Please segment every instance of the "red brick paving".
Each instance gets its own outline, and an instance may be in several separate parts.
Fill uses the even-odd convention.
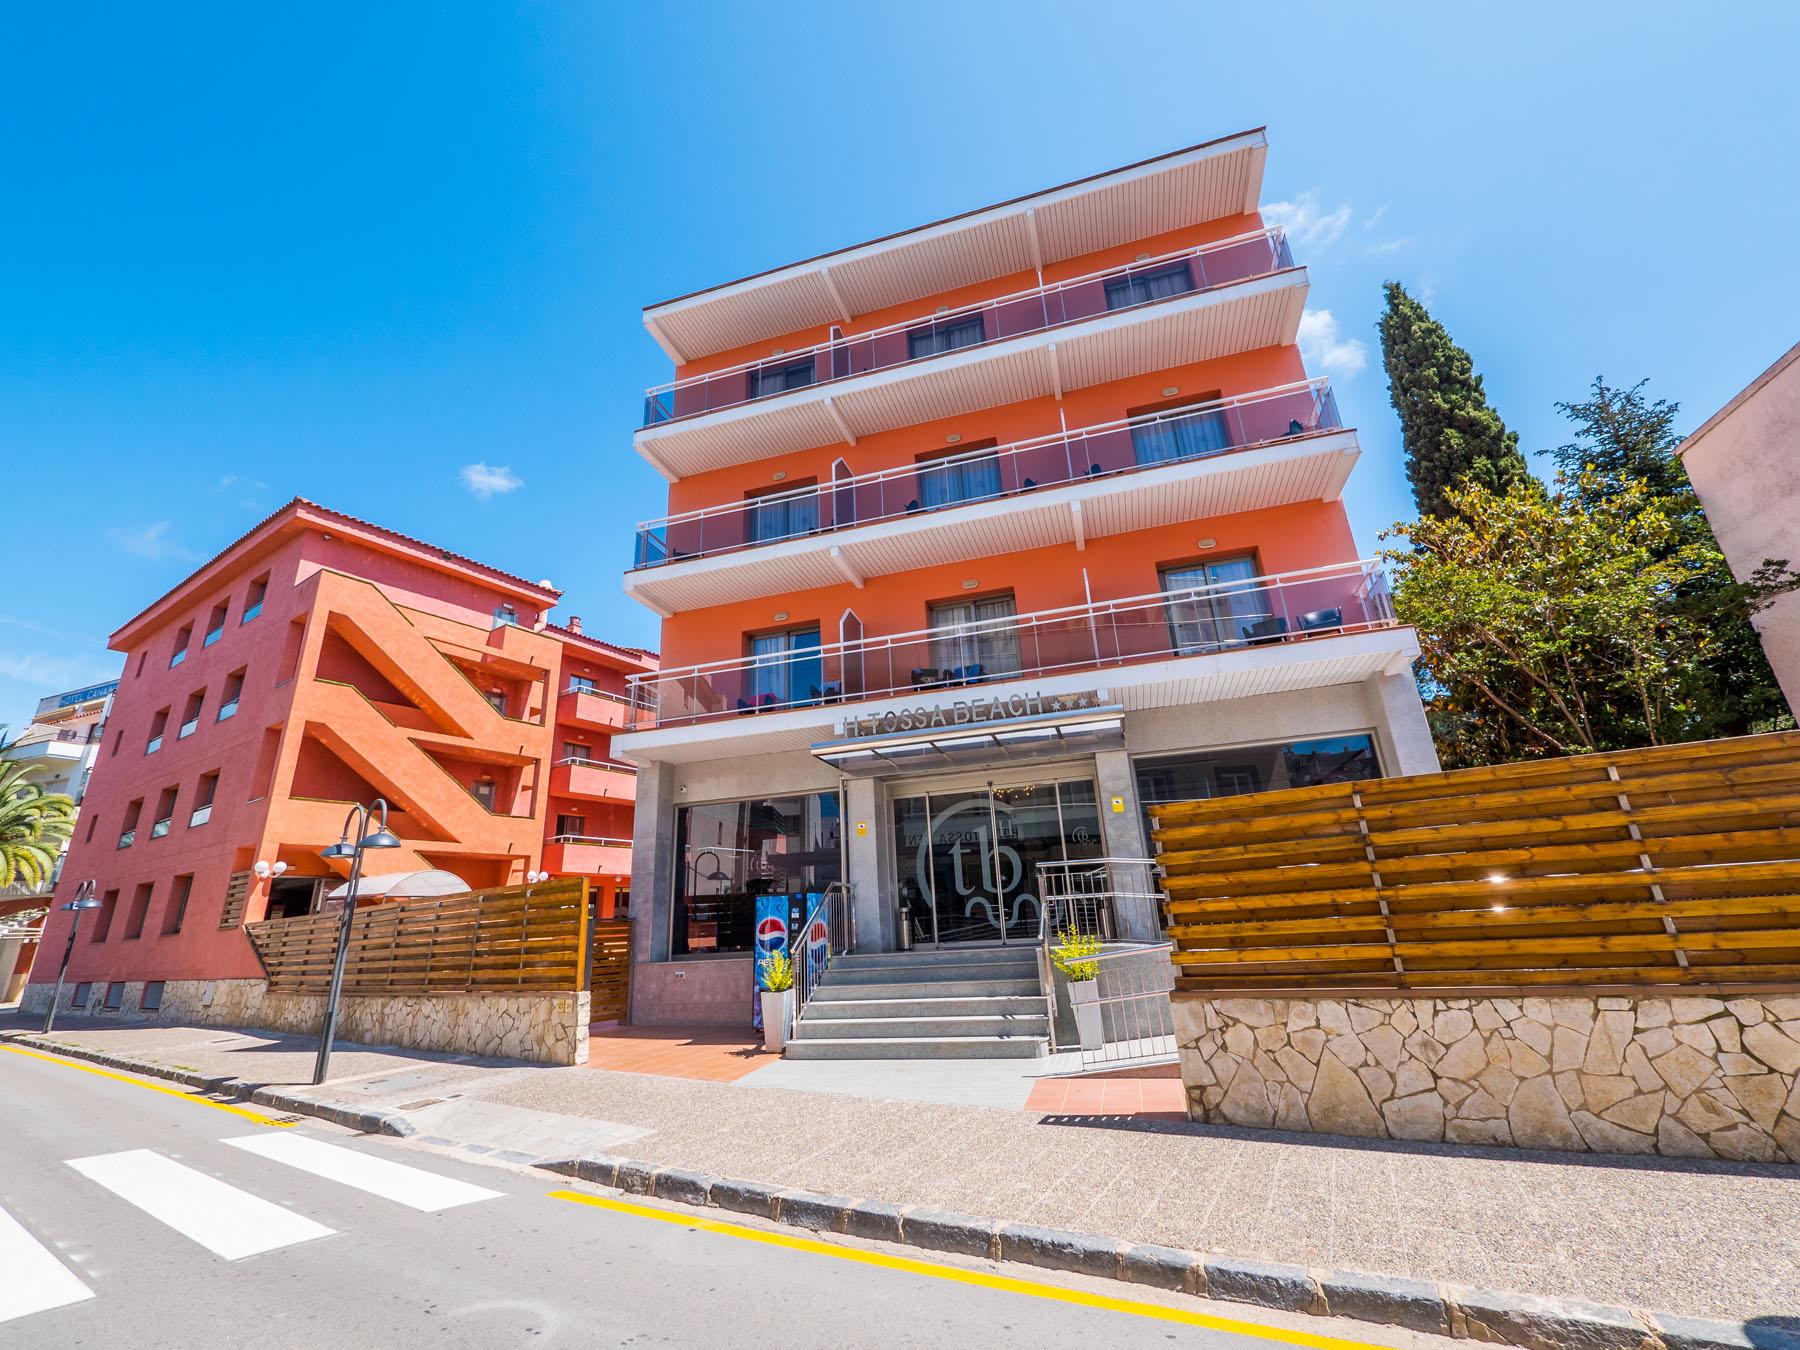
[[[588,1068],[717,1082],[734,1082],[779,1059],[779,1055],[763,1050],[760,1038],[740,1028],[674,1028],[605,1026],[590,1030]]]

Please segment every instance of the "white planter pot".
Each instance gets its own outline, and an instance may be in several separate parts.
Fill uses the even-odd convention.
[[[765,1049],[776,1052],[783,1050],[788,1039],[792,1017],[793,990],[779,991],[763,991],[760,995]]]
[[[1081,1050],[1097,1050],[1104,1044],[1102,1009],[1098,1001],[1098,980],[1086,980],[1067,984]]]

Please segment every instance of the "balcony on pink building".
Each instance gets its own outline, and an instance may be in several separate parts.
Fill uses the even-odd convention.
[[[637,767],[633,764],[614,760],[572,756],[559,759],[552,767],[551,792],[556,795],[592,800],[628,803],[635,799]]]
[[[542,869],[554,875],[601,875],[624,876],[631,872],[631,840],[623,838],[575,835],[556,835],[546,843],[542,857]]]
[[[1087,481],[1103,480],[1342,429],[1334,397],[1325,380],[1314,380],[970,452],[716,506],[642,523],[637,532],[634,571],[891,520],[927,516],[949,509]]]
[[[682,379],[646,391],[644,426],[655,426],[1004,340],[1035,333],[1180,296],[1207,291],[1293,268],[1293,260],[1282,230],[1275,228],[1195,247],[843,337],[768,358]]]
[[[1305,643],[1310,640],[1398,626],[1383,570],[1369,560],[891,635],[871,637],[662,671],[632,678],[635,695],[659,727],[957,688],[999,685],[1023,679],[1105,671],[1157,662]]]

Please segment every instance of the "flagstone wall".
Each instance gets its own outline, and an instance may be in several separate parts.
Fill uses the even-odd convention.
[[[1800,997],[1763,997],[1183,998],[1173,1004],[1190,1117],[1204,1122],[1367,1137],[1601,1152],[1800,1162]]]

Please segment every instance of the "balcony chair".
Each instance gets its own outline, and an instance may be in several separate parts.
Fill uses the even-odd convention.
[[[1305,429],[1302,424],[1298,419],[1291,419],[1289,425],[1287,434],[1292,435],[1299,435],[1304,434]]]
[[[907,502],[904,509],[908,513],[915,513],[922,509],[919,499],[912,499]]]
[[[1245,639],[1253,645],[1262,644],[1278,641],[1286,635],[1288,630],[1287,620],[1280,616],[1271,616],[1256,620],[1245,626],[1243,631]]]
[[[1343,626],[1342,609],[1334,607],[1306,613],[1298,617],[1298,627],[1302,632],[1338,628]]]

